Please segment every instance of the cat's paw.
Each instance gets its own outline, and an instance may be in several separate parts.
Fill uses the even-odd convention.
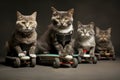
[[[73,56],[71,55],[67,55],[64,57],[68,60],[74,59],[73,58]]]
[[[63,47],[60,43],[59,45],[56,45],[56,49],[60,51],[64,50],[63,49]]]
[[[29,54],[30,57],[35,58],[36,58],[36,55],[34,54]]]
[[[84,53],[83,49],[78,49],[78,54],[80,55]]]
[[[63,57],[64,55],[65,57],[65,52],[61,51],[58,51],[59,56]]]
[[[19,53],[18,56],[21,57],[25,56],[25,54],[23,53]]]
[[[49,52],[47,51],[42,52],[45,54],[49,54]]]

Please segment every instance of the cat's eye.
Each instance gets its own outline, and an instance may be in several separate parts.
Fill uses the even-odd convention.
[[[22,22],[22,24],[25,24],[25,22]]]
[[[58,16],[55,18],[60,19],[60,17]]]
[[[32,24],[32,22],[29,22],[29,24]]]
[[[59,20],[60,20],[60,18],[56,18]]]
[[[53,16],[57,16],[59,14],[57,13],[53,13]]]
[[[68,20],[68,18],[63,18],[66,20]]]

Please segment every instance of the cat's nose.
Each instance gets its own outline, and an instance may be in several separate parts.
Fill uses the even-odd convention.
[[[106,37],[106,35],[101,35],[104,37]]]
[[[26,26],[27,29],[30,27]]]
[[[85,28],[84,32],[86,33],[87,31]]]
[[[26,28],[30,27],[29,26],[29,23],[26,23]]]

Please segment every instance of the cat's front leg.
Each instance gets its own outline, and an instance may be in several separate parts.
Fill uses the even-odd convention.
[[[36,57],[35,52],[36,47],[36,43],[33,43],[29,50],[29,56],[32,57]]]
[[[74,54],[74,50],[72,45],[71,44],[67,44],[64,49],[65,50],[65,54],[68,54],[73,55]]]
[[[74,53],[74,44],[75,40],[73,39],[70,40],[72,41],[68,42],[70,43],[65,46],[66,54],[68,54],[73,55]]]
[[[111,48],[109,48],[109,52],[110,54],[115,55],[115,52],[113,47]]]
[[[115,54],[114,47],[111,47],[113,48],[109,51],[112,56],[112,59],[115,60],[116,60],[116,55]]]
[[[64,53],[63,46],[57,42],[55,42],[54,45],[56,49],[57,50],[59,55],[62,55]]]
[[[114,50],[110,50],[110,52],[109,50],[110,54],[115,55],[115,54]]]
[[[59,45],[56,45],[56,49],[57,49],[59,55],[65,54],[63,53],[65,52],[62,45],[61,44],[57,44]]]
[[[81,57],[83,54],[83,49],[82,48],[78,48],[78,53]]]
[[[25,56],[25,53],[24,53],[19,45],[15,46],[15,49],[18,54],[19,57],[21,57]]]
[[[95,56],[95,47],[91,47],[90,50],[90,52],[89,53],[93,56]]]

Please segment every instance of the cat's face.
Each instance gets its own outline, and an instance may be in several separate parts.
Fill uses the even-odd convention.
[[[52,14],[52,18],[51,19],[54,26],[55,24],[55,27],[60,29],[64,29],[70,26],[73,22],[73,15],[74,9],[71,9],[67,11],[59,11],[57,10],[53,7],[51,7],[53,12]]]
[[[17,25],[16,29],[21,32],[30,32],[35,30],[37,26],[37,22],[36,19],[37,12],[35,12],[31,15],[23,15],[19,12],[17,10],[17,18],[16,25]]]
[[[77,33],[79,36],[80,37],[84,38],[88,38],[92,36],[94,36],[95,32],[94,31],[94,23],[92,22],[86,25],[81,24],[83,23],[78,22],[78,26]]]
[[[96,27],[96,35],[97,41],[102,42],[106,42],[110,40],[111,34],[111,28],[109,28],[106,30],[101,30],[100,28]]]

